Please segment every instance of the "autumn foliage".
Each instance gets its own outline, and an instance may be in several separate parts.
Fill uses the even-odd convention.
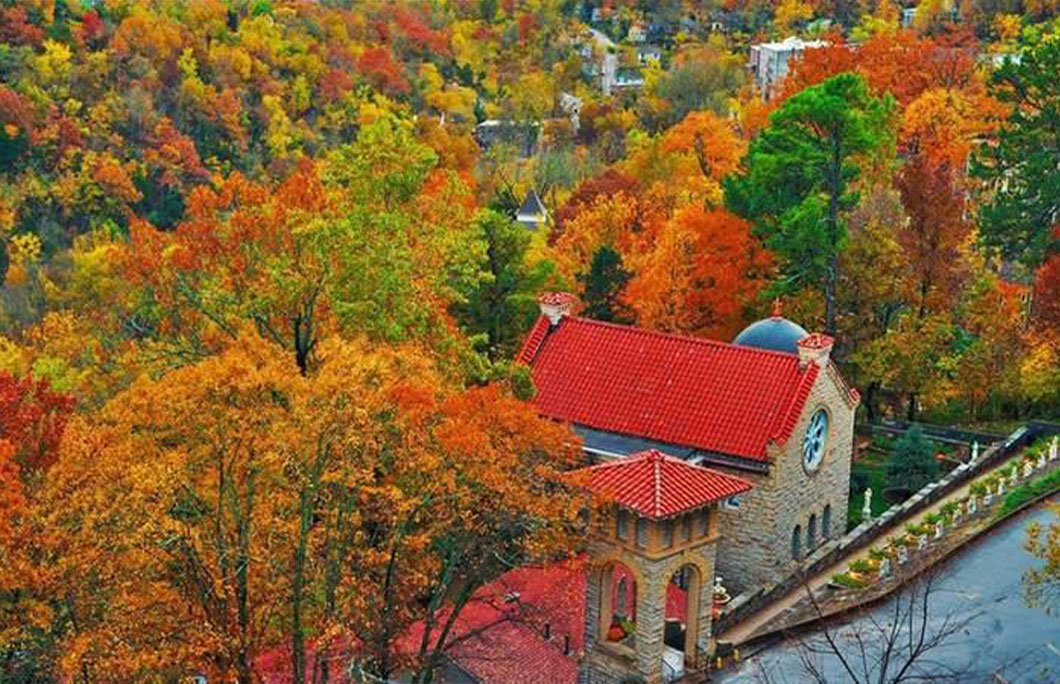
[[[782,296],[785,315],[809,329],[836,328],[832,359],[860,393],[869,421],[891,414],[947,422],[1054,416],[1060,407],[1060,233],[1055,228],[1060,53],[1050,25],[1058,3],[1027,2],[1025,15],[1004,13],[1000,3],[926,3],[905,29],[896,3],[725,0],[713,14],[692,3],[367,0],[363,2],[26,2],[0,6],[0,602],[0,680],[57,682],[177,681],[200,672],[212,681],[329,683],[353,663],[382,681],[398,675],[426,684],[452,644],[450,628],[475,590],[515,565],[567,557],[582,546],[581,499],[560,476],[580,455],[575,434],[535,414],[531,373],[511,359],[535,317],[541,291],[571,291],[588,305],[582,313],[622,324],[728,342]],[[828,20],[827,46],[803,51],[782,84],[763,94],[747,71],[746,43],[818,34]],[[513,220],[533,190],[549,217],[541,228]],[[634,79],[605,95],[605,64]],[[764,177],[741,201],[735,178]],[[830,135],[850,115],[872,124]],[[783,232],[768,216],[783,208]]]

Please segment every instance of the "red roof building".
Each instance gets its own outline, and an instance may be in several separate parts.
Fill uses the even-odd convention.
[[[690,448],[706,455],[719,455],[749,465],[768,463],[767,444],[782,444],[789,438],[822,366],[792,353],[652,331],[555,313],[556,302],[542,300],[542,308],[554,307],[536,321],[516,359],[530,366],[537,393],[535,400],[541,414],[590,429],[651,440],[672,453],[669,445]],[[806,340],[812,345],[824,344],[828,338],[815,334]]]

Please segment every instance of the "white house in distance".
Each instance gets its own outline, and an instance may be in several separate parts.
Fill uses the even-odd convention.
[[[516,215],[516,221],[528,229],[535,230],[547,223],[548,219],[548,211],[540,199],[535,190],[531,189],[528,193],[522,204],[519,208]]]
[[[756,87],[761,92],[764,99],[768,99],[776,86],[782,82],[788,73],[791,60],[800,56],[805,50],[826,47],[829,43],[820,40],[806,41],[796,37],[789,37],[780,42],[765,43],[754,45],[750,48],[749,67],[752,73]]]

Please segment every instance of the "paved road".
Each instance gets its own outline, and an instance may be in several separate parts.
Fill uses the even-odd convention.
[[[603,52],[602,71],[602,81],[601,85],[602,91],[605,96],[611,96],[616,77],[618,62],[618,56],[612,51],[616,44],[605,34],[594,28],[589,28],[598,47]]]
[[[947,667],[967,672],[959,679],[964,684],[1054,684],[1060,681],[1060,617],[1041,608],[1027,606],[1023,599],[1022,577],[1026,570],[1038,564],[1023,548],[1027,527],[1032,523],[1047,525],[1057,519],[1059,497],[1054,497],[1051,504],[1045,504],[1003,523],[948,561],[937,581],[938,591],[932,594],[929,612],[931,625],[937,626],[945,619],[971,619],[966,628],[932,655],[933,667]],[[802,661],[805,651],[792,642],[782,642],[744,661],[738,668],[715,673],[711,681],[723,684],[798,684],[813,682]],[[844,684],[848,679],[833,656],[814,657],[831,684]],[[861,617],[833,628],[841,644],[852,644],[853,629]],[[879,619],[886,615],[891,604],[887,601],[874,615]],[[813,635],[803,637],[812,643]]]

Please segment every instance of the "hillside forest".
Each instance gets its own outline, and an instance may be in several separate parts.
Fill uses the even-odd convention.
[[[511,566],[569,555],[583,541],[585,500],[566,473],[579,461],[578,440],[569,429],[537,416],[529,370],[513,361],[547,291],[572,292],[580,316],[723,341],[772,311],[837,339],[833,359],[861,396],[860,420],[899,418],[1001,431],[1015,421],[1060,416],[1060,4],[1054,0],[784,0],[194,0],[0,0],[0,682],[172,682],[201,673],[212,681],[335,681],[350,662],[384,680],[399,671],[426,684],[444,658],[452,623],[475,591]],[[766,92],[747,69],[750,46],[792,36],[815,41]],[[517,221],[528,198],[537,198],[548,220]]]

